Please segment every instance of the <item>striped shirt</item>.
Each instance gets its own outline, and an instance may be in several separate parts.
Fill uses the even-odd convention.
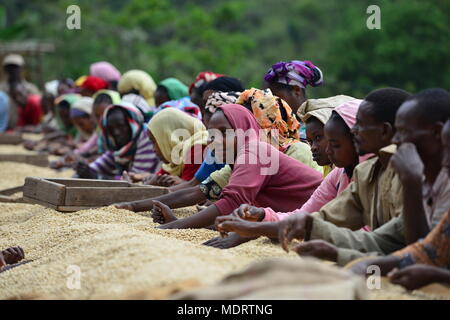
[[[139,173],[143,173],[147,172],[152,173],[156,172],[159,168],[160,160],[154,151],[154,146],[151,140],[147,136],[146,130],[143,130],[140,135],[137,142],[137,149],[132,161],[128,165],[127,172]],[[118,171],[115,165],[113,153],[112,151],[107,151],[96,160],[90,164],[90,168],[94,170],[98,174],[104,176],[109,176],[120,175],[123,173]]]

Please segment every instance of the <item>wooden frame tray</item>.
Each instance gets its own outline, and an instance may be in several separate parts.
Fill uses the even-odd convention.
[[[42,167],[48,167],[49,163],[47,154],[1,154],[0,152],[0,161],[7,161],[23,163],[29,164]]]
[[[17,145],[23,142],[23,139],[21,134],[14,133],[10,134],[5,133],[1,133],[0,136],[0,144]]]
[[[16,187],[0,190],[0,204],[1,202],[14,203],[22,203],[24,202],[23,197],[18,199],[10,197],[15,193],[23,191],[23,186],[19,186],[17,187]]]
[[[154,197],[168,193],[167,188],[163,187],[137,185],[122,181],[79,179],[66,179],[48,178],[26,177],[23,191],[23,199],[29,203],[39,204],[62,212],[70,212],[92,208],[107,206],[119,202],[141,200]]]

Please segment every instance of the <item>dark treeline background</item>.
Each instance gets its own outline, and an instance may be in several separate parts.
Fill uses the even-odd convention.
[[[43,72],[46,80],[67,76],[74,78],[87,73],[90,63],[103,60],[110,61],[123,72],[132,68],[142,69],[150,73],[157,81],[169,76],[174,76],[189,84],[199,71],[208,70],[238,77],[248,86],[260,87],[263,74],[276,61],[293,59],[310,60],[323,70],[325,82],[323,87],[309,90],[311,98],[343,93],[361,97],[373,89],[382,86],[394,86],[414,91],[437,86],[450,89],[450,0],[337,0],[178,0],[0,0],[0,41],[23,40],[33,39],[54,42],[56,50],[43,57]],[[75,3],[81,8],[81,30],[67,30],[66,25],[66,8]],[[370,30],[365,26],[368,15],[365,10],[371,3],[381,7],[381,30]]]

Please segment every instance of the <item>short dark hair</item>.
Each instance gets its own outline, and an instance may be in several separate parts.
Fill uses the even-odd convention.
[[[396,88],[384,88],[371,91],[364,99],[366,102],[370,103],[371,107],[371,114],[377,121],[382,122],[389,122],[394,128],[396,114],[402,103],[412,96],[410,93],[404,90]]]
[[[411,96],[407,101],[412,101],[416,102],[417,111],[419,114],[420,119],[424,119],[430,123],[441,122],[445,123],[450,117],[450,94],[447,90],[440,88],[431,88],[422,91],[418,93]]]

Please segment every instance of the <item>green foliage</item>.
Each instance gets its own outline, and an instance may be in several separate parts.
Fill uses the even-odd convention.
[[[247,86],[261,86],[264,73],[274,62],[291,59],[310,60],[323,70],[326,84],[321,88],[307,89],[310,98],[342,93],[362,97],[374,88],[385,86],[397,86],[413,91],[436,86],[450,88],[450,27],[450,0],[433,1],[413,0],[342,0],[338,1],[292,0],[144,0],[80,0],[76,2],[81,8],[82,30],[67,30],[66,25],[66,9],[74,0],[45,1],[5,0],[6,16],[0,11],[0,40],[25,39],[37,39],[55,42],[57,50],[44,58],[45,79],[50,79],[68,76],[75,78],[88,72],[89,64],[106,59],[123,71],[131,69],[142,69],[148,72],[158,81],[170,76],[174,76],[189,84],[199,71],[210,70],[241,78]],[[367,15],[366,8],[373,3],[381,7],[381,30],[369,30],[366,26]]]

